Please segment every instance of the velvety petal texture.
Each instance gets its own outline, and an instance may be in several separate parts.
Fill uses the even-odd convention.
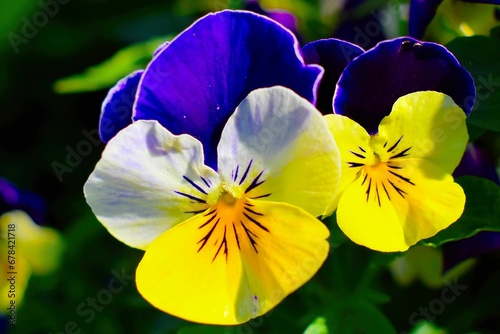
[[[463,154],[468,138],[464,113],[449,96],[436,92],[416,92],[400,98],[395,103],[391,113],[381,121],[377,135],[370,135],[351,119],[338,115],[326,115],[330,128],[339,146],[344,163],[342,167],[352,171],[343,172],[342,177],[348,180],[341,180],[340,195],[337,213],[337,222],[344,233],[354,242],[379,251],[404,251],[419,241],[432,236],[457,220],[463,212],[466,197],[461,187],[453,181],[451,174]]]
[[[335,86],[340,76],[348,64],[356,57],[364,53],[363,49],[354,44],[337,39],[330,38],[316,41],[306,44],[302,49],[304,59],[307,64],[316,64],[322,66],[325,71],[318,90],[318,96],[316,106],[323,114],[329,114],[333,112],[332,103],[332,98],[335,90]]]
[[[353,60],[346,68],[339,79],[333,100],[334,112],[349,117],[361,125],[371,134],[375,134],[382,118],[388,115],[395,101],[400,97],[412,92],[431,90],[448,94],[468,115],[471,110],[475,97],[475,89],[473,79],[466,69],[461,66],[453,55],[444,47],[435,43],[423,42],[407,37],[403,37],[379,43],[375,48],[369,50]]]
[[[139,70],[130,74],[126,77],[120,80],[108,93],[102,105],[101,113],[99,123],[99,134],[103,142],[106,143],[118,133],[118,132],[132,123],[132,110],[138,85],[143,73],[143,70]]]
[[[107,145],[100,160],[84,186],[84,192],[88,203],[99,220],[117,239],[132,247],[144,249],[158,236],[173,226],[208,208],[208,195],[218,191],[219,177],[213,170],[203,165],[203,152],[200,142],[188,135],[175,136],[155,121],[138,121],[118,133]]]
[[[253,89],[280,85],[288,87],[311,102],[315,102],[315,91],[322,69],[314,65],[306,66],[301,58],[296,37],[280,25],[263,16],[244,11],[224,11],[210,14],[199,20],[177,37],[151,61],[142,78],[138,90],[133,120],[148,119],[157,120],[175,134],[190,134],[202,143],[205,155],[205,163],[216,170],[216,150],[223,127],[237,106]]]

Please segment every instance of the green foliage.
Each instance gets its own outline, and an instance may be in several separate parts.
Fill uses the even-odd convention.
[[[500,38],[496,37],[477,36],[465,37],[460,37],[455,39],[446,45],[449,50],[453,53],[464,67],[470,72],[474,79],[477,93],[476,102],[468,120],[473,125],[485,129],[496,131],[500,131],[500,119],[499,115],[500,105],[500,67],[498,50],[500,49]]]

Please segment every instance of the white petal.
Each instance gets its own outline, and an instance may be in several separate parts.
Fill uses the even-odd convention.
[[[203,150],[200,142],[189,135],[175,136],[155,121],[138,121],[118,133],[107,145],[100,160],[84,187],[85,195],[88,203],[99,220],[116,238],[130,246],[144,249],[158,236],[175,225],[189,218],[196,212],[202,211],[208,208],[208,196],[219,192],[219,176],[210,168],[203,164]]]
[[[218,149],[219,167],[219,174],[237,196],[241,196],[246,193],[247,197],[280,202],[285,202],[302,208],[316,216],[332,213],[329,208],[339,183],[340,157],[337,146],[322,115],[310,103],[287,88],[277,86],[275,87],[255,90],[242,101],[224,128]]]

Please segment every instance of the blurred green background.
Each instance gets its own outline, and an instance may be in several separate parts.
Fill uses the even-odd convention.
[[[422,315],[419,308],[429,308],[434,300],[440,300],[444,284],[431,287],[419,281],[407,286],[397,283],[386,266],[396,255],[375,253],[351,243],[335,227],[334,218],[327,222],[333,231],[331,255],[317,276],[266,316],[237,327],[197,326],[166,315],[150,306],[137,292],[132,276],[143,252],[128,247],[111,237],[93,216],[83,197],[83,186],[105,145],[92,139],[97,127],[101,104],[110,86],[123,76],[146,65],[157,45],[178,33],[207,12],[245,6],[242,0],[185,1],[129,0],[15,0],[0,3],[0,100],[2,104],[0,122],[0,175],[21,187],[36,192],[47,200],[48,208],[47,224],[61,231],[65,239],[65,250],[59,269],[50,275],[32,277],[22,305],[17,311],[17,324],[6,328],[12,333],[301,333],[330,333],[441,333],[441,327],[452,333],[500,333],[500,257],[498,253],[484,256],[457,281],[463,288],[452,303],[447,303],[442,311]],[[389,1],[376,0],[348,13],[342,11],[341,1],[263,1],[269,7],[290,9],[298,16],[302,42],[331,36],[340,23],[347,19],[356,18],[388,5]],[[445,43],[461,34],[453,25],[434,20],[432,37]],[[387,35],[391,37],[406,34],[405,14],[401,14]],[[435,272],[439,271],[439,254],[423,254],[424,262]],[[497,23],[494,18],[480,24],[486,33]],[[108,285],[118,277],[119,283],[112,290]],[[395,1],[404,13],[406,2]],[[492,136],[493,146],[498,145],[498,136]],[[480,9],[493,14],[491,6]],[[45,21],[39,11],[47,12]],[[427,320],[416,327],[417,320]],[[414,311],[420,314],[411,321]],[[39,26],[27,26],[36,21]]]

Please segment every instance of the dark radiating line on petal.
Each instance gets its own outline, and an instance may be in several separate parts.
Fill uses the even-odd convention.
[[[259,180],[262,175],[264,171],[261,171],[257,176],[247,188],[245,191],[245,194],[249,192],[255,188],[259,186],[267,180],[261,181],[259,183]]]
[[[239,185],[241,185],[245,180],[247,176],[253,162],[253,158],[249,163],[242,177],[239,182]]]
[[[187,211],[183,213],[187,213],[198,214],[203,212],[207,209],[203,209],[204,210],[191,211]]]
[[[236,228],[234,222],[232,224],[235,237],[235,238],[237,242],[238,249],[241,249],[240,246],[238,234],[236,230]]]
[[[416,185],[408,178],[404,177],[401,175],[389,170],[389,172],[393,175],[406,182],[412,185]]]
[[[375,190],[378,203],[379,208],[381,206],[381,202],[379,193],[378,188],[378,183],[376,183],[375,186]]]
[[[388,153],[392,151],[397,147],[401,140],[402,140],[403,136],[401,136],[394,145],[390,147],[387,151]]]
[[[382,185],[385,192],[389,200],[390,202],[391,200],[390,196],[386,188],[384,183],[382,181]]]
[[[251,243],[252,247],[253,247],[255,252],[258,253],[258,251],[256,247],[257,242],[253,239],[252,235],[258,238],[257,235],[256,235],[247,228],[241,220],[240,222],[245,232]]]
[[[368,203],[371,187],[372,181],[370,177],[368,187],[366,192],[367,198],[366,196],[366,200]]]
[[[246,207],[244,207],[245,211],[246,209],[247,211],[252,213],[256,215],[263,216],[263,214],[261,213],[259,213],[250,209]]]
[[[388,181],[391,185],[398,193],[402,198],[406,198],[404,196],[405,193],[406,195],[406,192],[395,185],[392,181],[388,180]]]
[[[266,194],[250,198],[251,199],[256,199],[268,197],[272,194],[271,193],[267,193],[269,194]]]
[[[197,229],[200,229],[204,227],[214,220],[217,216],[217,214],[214,215],[210,218],[203,224]]]
[[[251,207],[255,206],[254,205],[247,202],[243,203],[247,206]]]
[[[364,159],[367,158],[363,155],[352,151],[348,151],[357,157]]]
[[[198,245],[201,241],[202,243],[202,244],[199,248],[197,252],[201,252],[199,251],[204,247],[215,229],[218,224],[220,220],[220,217],[215,223],[214,225],[207,234],[206,236],[199,241],[198,240]]]
[[[187,194],[177,191],[173,191],[176,193],[182,196],[186,197],[195,201],[199,203],[203,203],[206,204],[206,201],[197,197]]]
[[[243,212],[244,216],[248,219],[253,223],[265,231],[270,232],[268,229],[256,220],[247,214],[248,213]]]
[[[223,245],[224,245],[224,252],[226,259],[226,263],[228,259],[228,249],[226,235],[226,226],[224,226],[224,234],[223,239],[217,251],[212,260],[212,262],[215,260],[219,253]]]
[[[367,153],[366,152],[362,147],[358,146],[358,147],[363,153]]]
[[[205,214],[204,216],[208,216],[214,213],[215,211],[216,213],[216,209],[213,210]]]
[[[365,181],[366,182],[368,175],[369,174],[365,174],[365,176],[362,182],[361,186],[364,185]]]
[[[394,169],[401,169],[404,168],[400,166],[396,166],[388,165],[387,163],[387,167]]]
[[[194,182],[186,176],[183,176],[184,179],[188,182],[195,188],[199,191],[206,195],[208,194],[204,191],[204,189],[199,186]]]
[[[365,165],[363,163],[351,162],[346,162],[348,163],[350,168],[352,168],[361,167]]]
[[[387,145],[389,143],[386,141],[383,146],[384,149]]]
[[[239,168],[239,165],[237,165],[233,178],[234,183],[236,181],[238,177]]]
[[[211,184],[210,180],[208,179],[202,178],[204,177],[200,176],[201,180],[205,183],[208,188],[210,188]]]
[[[395,155],[391,157],[390,158],[390,159],[394,159],[404,157],[409,155],[405,153],[407,152],[412,148],[410,147],[406,149]]]

